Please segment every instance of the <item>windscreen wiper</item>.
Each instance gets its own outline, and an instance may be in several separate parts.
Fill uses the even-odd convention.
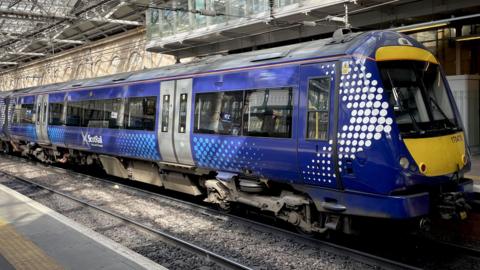
[[[407,102],[407,106],[405,106],[401,97],[397,90],[397,88],[394,84],[390,74],[390,70],[387,69],[386,72],[388,76],[392,89],[392,93],[394,94],[395,101],[402,111],[405,110],[406,110],[410,117],[412,121],[412,124],[414,128],[418,133],[422,133],[422,131],[419,127],[416,121],[414,116],[411,111]]]
[[[423,133],[423,132],[418,125],[413,114],[412,114],[411,110],[408,106],[405,108],[409,115],[412,121],[412,124],[415,130],[419,133]],[[403,108],[403,105],[402,106]]]
[[[430,96],[430,98],[429,98],[431,102],[435,105],[437,109],[442,115],[448,123],[452,128],[456,128],[456,125],[451,121],[450,120],[447,116],[446,114],[441,108],[437,102],[434,98]]]

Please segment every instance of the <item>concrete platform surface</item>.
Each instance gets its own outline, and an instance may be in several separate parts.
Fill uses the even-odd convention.
[[[480,181],[480,155],[473,155],[471,158],[471,170],[465,175],[473,180]]]
[[[111,269],[166,269],[156,263],[105,237],[32,200],[25,196],[0,184],[0,269],[46,269],[50,270],[61,269],[100,269],[104,270]]]

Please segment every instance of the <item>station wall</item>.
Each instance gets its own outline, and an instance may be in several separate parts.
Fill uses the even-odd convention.
[[[117,73],[169,65],[176,62],[173,56],[156,53],[147,52],[145,49],[145,29],[141,28],[115,36],[87,44],[64,53],[59,53],[48,58],[32,62],[15,70],[11,70],[0,75],[0,90],[3,91],[60,82],[71,80],[102,76]]]

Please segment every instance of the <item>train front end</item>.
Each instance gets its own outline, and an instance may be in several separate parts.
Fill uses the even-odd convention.
[[[367,137],[368,147],[363,146],[354,156],[344,153],[340,160],[344,162],[341,167],[344,183],[348,187],[362,191],[383,194],[391,198],[403,198],[404,202],[401,208],[391,208],[391,217],[404,219],[421,218],[436,215],[446,219],[466,219],[469,206],[468,202],[473,193],[473,181],[463,176],[470,168],[470,157],[463,127],[452,93],[441,67],[433,55],[420,44],[409,37],[393,32],[375,32],[365,39],[354,53],[352,67],[348,64],[342,68],[341,90],[348,95],[341,100],[346,125],[339,135],[340,153],[344,152],[353,141],[348,142],[349,130],[353,131],[352,137],[356,138],[355,131],[359,130],[358,138]],[[362,86],[358,87],[358,80],[354,82],[355,64],[359,64],[357,78],[362,76]],[[373,39],[378,46],[373,47],[369,45]],[[359,88],[359,98],[356,102],[356,92]],[[366,105],[362,106],[362,95]],[[365,132],[361,131],[365,122]],[[345,161],[351,168],[345,167]],[[344,131],[346,136],[342,138]]]

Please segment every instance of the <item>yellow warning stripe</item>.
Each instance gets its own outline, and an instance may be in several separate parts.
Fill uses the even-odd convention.
[[[15,231],[16,230],[4,221],[0,219],[0,254],[17,270],[29,269],[46,270],[59,270],[64,268],[59,265],[41,249],[31,241],[25,238]]]

